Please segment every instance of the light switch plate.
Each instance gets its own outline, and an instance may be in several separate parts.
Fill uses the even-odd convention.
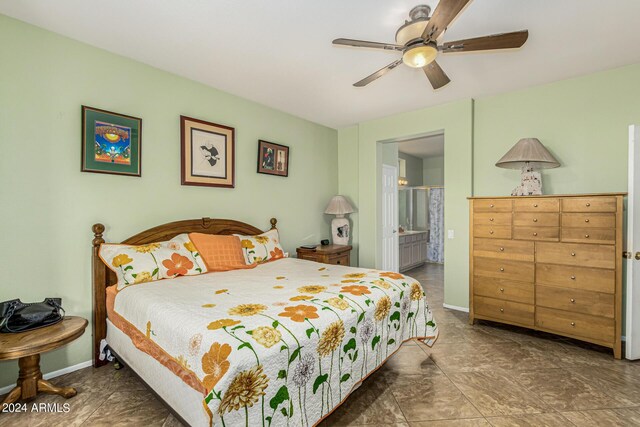
[[[454,239],[454,231],[453,229],[449,229],[447,235],[448,239]]]

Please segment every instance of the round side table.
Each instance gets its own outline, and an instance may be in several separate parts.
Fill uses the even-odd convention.
[[[63,321],[51,326],[20,333],[10,334],[0,334],[0,360],[18,359],[19,369],[19,374],[16,387],[8,394],[2,403],[8,404],[21,400],[31,400],[39,393],[57,394],[67,398],[75,396],[77,392],[73,387],[57,387],[42,378],[42,373],[40,369],[40,354],[56,349],[73,341],[83,334],[88,324],[87,320],[81,317],[67,316]]]

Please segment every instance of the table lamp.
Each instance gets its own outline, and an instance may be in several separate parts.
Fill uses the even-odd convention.
[[[326,214],[336,215],[331,224],[333,245],[348,245],[350,232],[349,231],[349,222],[345,215],[356,211],[353,208],[344,196],[338,195],[332,198],[325,211]]]
[[[551,154],[537,138],[525,138],[519,140],[495,165],[502,168],[521,170],[521,184],[513,190],[511,196],[517,196],[538,195],[542,195],[542,183],[541,174],[535,169],[555,168],[561,165]]]

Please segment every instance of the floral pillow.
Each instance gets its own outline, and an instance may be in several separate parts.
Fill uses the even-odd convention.
[[[204,274],[207,269],[196,248],[189,238],[187,234],[181,234],[168,241],[136,246],[132,245],[110,244],[102,244],[98,255],[110,269],[115,272],[118,280],[116,289],[120,290],[128,286],[148,282],[180,276]]]
[[[273,229],[257,236],[247,236],[237,235],[240,239],[242,249],[246,264],[251,265],[249,264],[263,263],[286,257],[281,245],[277,229]]]

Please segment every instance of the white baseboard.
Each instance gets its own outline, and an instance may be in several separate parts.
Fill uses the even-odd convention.
[[[84,362],[55,371],[44,374],[43,378],[47,380],[53,378],[76,371],[87,367],[92,366],[92,359]],[[15,387],[15,383],[7,386],[0,387],[0,395],[6,394],[10,391]],[[16,372],[16,377],[17,379],[18,372]]]
[[[469,308],[465,307],[456,306],[443,303],[443,307],[448,309],[457,310],[455,311],[469,312]],[[437,322],[437,319],[436,320]]]

